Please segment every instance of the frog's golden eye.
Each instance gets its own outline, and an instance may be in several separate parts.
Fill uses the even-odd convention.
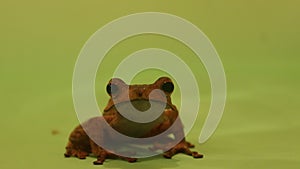
[[[173,92],[174,88],[174,84],[171,82],[167,82],[163,83],[163,85],[161,87],[161,88],[164,92],[171,93]]]
[[[106,87],[106,90],[109,95],[116,94],[118,92],[119,88],[117,85],[109,83]]]

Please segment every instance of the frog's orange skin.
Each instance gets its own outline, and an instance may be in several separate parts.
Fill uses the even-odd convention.
[[[115,78],[110,81],[107,87],[107,91],[110,96],[108,103],[104,110],[103,116],[93,118],[84,123],[91,124],[95,121],[100,122],[104,120],[113,128],[119,132],[128,136],[140,138],[155,136],[167,130],[174,122],[178,116],[178,111],[171,101],[171,94],[174,88],[172,81],[166,77],[162,77],[152,84],[146,85],[127,85],[120,79]],[[66,150],[65,157],[69,157],[74,156],[80,159],[85,159],[90,154],[96,155],[97,159],[93,164],[103,164],[106,158],[119,158],[124,159],[130,162],[135,162],[137,158],[122,157],[106,150],[99,146],[93,141],[90,138],[83,129],[82,124],[75,128],[70,135]],[[155,89],[161,89],[164,93],[164,95],[157,93],[151,96],[151,99],[159,102],[163,102],[166,104],[166,108],[162,114],[160,119],[146,124],[133,122],[124,118],[116,109],[115,105],[120,104],[135,103],[136,106],[144,110],[145,101],[149,101],[149,94]],[[179,118],[179,125],[176,125],[170,134],[173,134],[175,138],[183,138],[181,141],[169,150],[164,149],[169,146],[157,144],[153,145],[153,149],[160,149],[164,150],[163,156],[166,158],[172,158],[172,156],[178,153],[184,153],[195,158],[201,158],[204,156],[196,152],[193,152],[189,149],[195,146],[190,143],[185,141],[183,127]],[[99,133],[99,124],[97,129],[93,129]],[[134,127],[124,127],[124,125]]]

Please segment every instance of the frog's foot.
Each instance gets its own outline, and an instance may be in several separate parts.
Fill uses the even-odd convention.
[[[129,162],[130,163],[136,162],[137,160],[137,158],[126,157],[120,156],[118,157]]]
[[[73,155],[79,159],[86,159],[86,157],[90,154],[84,151],[77,151],[76,154],[77,155]]]
[[[71,150],[67,148],[65,149],[67,149],[65,153],[64,152],[64,156],[68,158],[72,156],[72,150]]]
[[[185,141],[188,147],[190,148],[194,148],[195,146],[195,145],[187,141]]]
[[[92,163],[95,165],[102,165],[106,159],[109,155],[109,153],[103,150],[104,151],[102,151],[98,154],[97,155],[97,160]]]
[[[113,154],[107,151],[101,147],[96,144],[96,143],[91,140],[90,142],[91,144],[91,148],[93,155],[95,155],[97,158],[97,160],[92,163],[95,165],[102,165],[106,159],[110,157],[111,156],[113,156]]]
[[[84,159],[90,154],[87,152],[79,149],[75,149],[71,143],[70,142],[66,148],[66,152],[64,154],[65,157],[69,157],[73,156],[78,158],[80,159]]]
[[[73,156],[78,158],[81,159],[86,159],[86,157],[90,154],[84,151],[76,150],[71,151],[73,152],[68,152],[68,150],[65,154],[64,152],[64,156],[68,158],[69,157]]]
[[[172,157],[173,156],[178,153],[183,153],[194,157],[195,158],[203,158],[203,155],[198,153],[199,152],[194,151],[190,151],[192,150],[188,149],[194,146],[190,143],[185,141],[181,141],[181,142],[177,144],[177,145],[173,147],[169,150],[164,153],[163,156],[166,158],[171,159]]]

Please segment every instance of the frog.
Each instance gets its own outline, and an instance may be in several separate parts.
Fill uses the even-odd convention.
[[[120,155],[112,151],[106,149],[100,145],[95,140],[91,139],[91,134],[97,135],[98,141],[103,142],[109,140],[114,140],[114,135],[104,129],[103,124],[107,124],[113,129],[121,134],[135,138],[151,138],[164,133],[163,137],[160,137],[160,141],[154,140],[150,149],[154,151],[159,149],[163,151],[162,156],[170,160],[175,154],[182,153],[197,158],[203,158],[204,155],[190,149],[195,147],[195,145],[185,140],[184,127],[180,118],[177,107],[172,103],[171,96],[174,90],[175,86],[172,80],[168,77],[161,77],[151,84],[135,84],[129,85],[119,78],[112,78],[108,83],[106,87],[106,91],[110,98],[103,112],[102,116],[93,117],[85,122],[77,126],[70,134],[64,155],[66,157],[74,156],[80,159],[86,159],[87,156],[93,155],[98,159],[92,163],[98,165],[102,165],[107,158],[119,158],[132,163],[137,161],[138,159],[134,157]],[[126,118],[126,114],[122,114],[120,110],[130,112],[135,111],[132,109],[142,112],[149,110],[151,106],[156,107],[154,106],[163,107],[162,112],[159,112],[155,119],[151,121],[141,122]],[[88,134],[86,125],[92,132]],[[161,110],[158,108],[153,110],[155,111]],[[169,137],[170,133],[174,138]]]

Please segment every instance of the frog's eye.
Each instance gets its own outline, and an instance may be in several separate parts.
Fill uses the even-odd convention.
[[[109,95],[110,95],[114,94],[118,92],[119,88],[117,85],[109,83],[106,87],[106,90]]]
[[[163,83],[163,85],[161,87],[161,88],[164,92],[171,93],[173,92],[174,88],[174,84],[171,82],[167,82]]]

